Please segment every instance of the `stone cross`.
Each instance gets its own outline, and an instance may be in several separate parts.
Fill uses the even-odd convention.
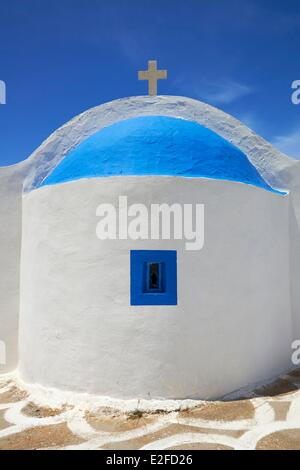
[[[157,70],[157,61],[155,60],[149,60],[148,63],[148,70],[146,71],[139,71],[138,74],[138,79],[141,80],[148,80],[148,94],[151,96],[156,96],[157,94],[157,81],[160,79],[166,79],[167,77],[167,70]]]

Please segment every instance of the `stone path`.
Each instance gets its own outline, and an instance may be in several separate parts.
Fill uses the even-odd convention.
[[[138,409],[130,413],[123,412],[103,407],[96,410],[89,410],[79,405],[66,405],[60,408],[41,407],[33,403],[27,393],[19,389],[11,378],[0,382],[0,450],[9,449],[100,449],[127,450],[146,449],[153,450],[172,449],[188,450],[195,449],[204,450],[211,449],[224,450],[267,449],[300,450],[300,369],[280,378],[275,382],[254,391],[251,397],[229,402],[201,402],[196,408],[169,412],[144,413]]]

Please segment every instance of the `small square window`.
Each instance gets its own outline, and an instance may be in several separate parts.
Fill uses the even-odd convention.
[[[177,251],[132,250],[130,258],[131,266],[131,305],[177,305]]]

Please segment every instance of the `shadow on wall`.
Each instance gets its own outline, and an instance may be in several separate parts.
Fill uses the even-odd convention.
[[[293,340],[297,340],[300,339],[300,213],[297,215],[295,206],[298,201],[294,199],[300,198],[300,194],[296,195],[291,192],[290,207],[290,248],[289,246],[290,254],[290,277],[291,301],[292,323],[292,328]]]
[[[24,177],[22,173],[23,166],[21,165],[17,168],[12,166],[0,169],[0,218],[1,222],[0,227],[0,373],[6,373],[16,368],[18,360],[18,340],[19,318],[19,307],[20,265],[21,239],[22,227],[22,187]],[[5,345],[5,364],[3,364],[3,357],[1,357],[1,351],[3,354],[3,342]]]

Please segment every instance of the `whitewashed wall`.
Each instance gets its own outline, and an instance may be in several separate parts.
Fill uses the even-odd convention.
[[[0,341],[5,342],[6,354],[6,364],[0,364],[0,374],[13,370],[17,366],[18,356],[17,346],[18,340],[19,304],[20,251],[21,251],[22,213],[22,188],[24,176],[22,165],[0,169]]]
[[[117,397],[174,398],[215,398],[246,385],[269,378],[290,367],[290,346],[292,338],[289,287],[289,198],[242,184],[209,180],[160,177],[116,177],[112,178],[84,180],[42,188],[23,197],[23,226],[21,279],[20,372],[25,381],[76,391],[85,391]],[[96,237],[96,208],[102,202],[116,203],[120,194],[128,195],[130,202],[205,203],[205,248],[199,252],[186,252],[182,241],[99,241]],[[178,249],[178,307],[130,307],[130,276],[129,249]]]
[[[184,97],[160,96],[156,97],[140,96],[118,100],[95,107],[78,116],[51,135],[25,162],[6,168],[0,168],[0,214],[1,218],[0,231],[0,341],[4,340],[7,345],[7,367],[0,366],[0,374],[16,367],[18,356],[19,278],[22,209],[21,200],[23,185],[28,192],[46,176],[69,150],[98,130],[116,121],[141,115],[165,115],[194,120],[210,128],[230,141],[244,152],[269,183],[290,190],[290,272],[293,336],[296,340],[300,338],[300,271],[300,162],[291,159],[281,153],[238,121],[225,113],[204,103]]]

